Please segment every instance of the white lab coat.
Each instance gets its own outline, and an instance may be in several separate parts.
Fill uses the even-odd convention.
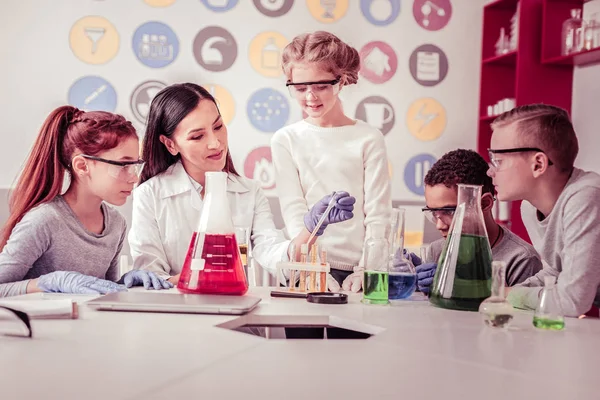
[[[128,238],[134,263],[134,268],[152,271],[165,278],[180,273],[182,268],[192,235],[196,229],[200,218],[203,201],[181,163],[177,162],[162,173],[148,180],[135,189],[133,193],[133,205],[132,224]],[[269,203],[258,183],[252,180],[230,174],[228,178],[227,194],[234,226],[251,227],[252,258],[269,273],[275,274],[277,262],[286,259],[289,242],[275,227]]]

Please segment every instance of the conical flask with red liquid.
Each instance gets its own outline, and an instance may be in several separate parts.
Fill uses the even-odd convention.
[[[233,226],[229,204],[227,197],[227,174],[223,172],[205,172],[205,198],[197,230],[193,233],[177,287],[183,293],[241,295],[247,292],[248,286]]]

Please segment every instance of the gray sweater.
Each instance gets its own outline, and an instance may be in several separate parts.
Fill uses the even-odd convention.
[[[600,300],[599,288],[600,284],[600,174],[575,169],[549,215],[544,218],[530,203],[522,201],[521,211],[523,220],[533,244],[542,257],[544,269],[520,285],[512,289],[508,296],[509,302],[518,307],[532,309],[537,307],[545,276],[557,276],[557,294],[565,316],[576,317],[589,311],[593,303],[599,304]]]
[[[117,211],[103,203],[101,207],[104,217],[104,230],[100,235],[88,232],[62,197],[58,197],[29,211],[14,228],[6,245],[0,255],[0,297],[25,294],[28,280],[37,278],[48,273],[61,270],[79,272],[83,274],[113,281],[118,280],[118,260],[125,236],[126,224],[124,217]]]
[[[506,285],[512,286],[525,281],[532,276],[539,272],[542,268],[542,262],[538,254],[532,246],[513,233],[502,227],[504,233],[502,238],[496,244],[492,249],[492,257],[494,261],[502,261],[506,263]],[[431,243],[429,254],[432,254],[432,259],[425,262],[436,262],[439,258],[442,252],[445,238]]]

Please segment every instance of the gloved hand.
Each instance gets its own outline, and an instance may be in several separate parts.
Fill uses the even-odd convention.
[[[427,295],[430,293],[430,285],[431,287],[437,266],[437,263],[425,263],[427,264],[422,264],[416,267],[417,277],[417,286],[420,291]]]
[[[409,252],[404,248],[401,254],[399,249],[394,255],[393,262],[393,268],[398,268],[409,261],[413,266],[417,266],[422,263],[421,259],[413,253]]]
[[[340,290],[340,286],[336,279],[330,274],[328,274],[327,277],[327,286],[329,291],[335,293],[339,292]]]
[[[420,257],[419,257],[415,254],[406,250],[407,249],[403,249],[403,253],[404,257],[410,261],[415,267],[421,265],[422,263],[422,261]]]
[[[322,235],[325,229],[328,224],[342,222],[350,219],[353,217],[353,213],[352,213],[356,199],[345,192],[338,192],[334,195],[328,195],[324,197],[312,207],[304,217],[304,223],[308,231],[312,233],[321,217],[327,208],[332,196],[336,199],[336,202],[316,234],[316,236]]]
[[[350,291],[356,293],[361,290],[363,285],[364,272],[362,269],[356,271],[351,274],[343,281],[342,286],[343,291]]]
[[[56,271],[54,272],[40,276],[37,281],[38,288],[46,292],[85,294],[105,294],[120,291],[127,291],[125,287],[114,282],[94,277],[71,271]]]
[[[123,284],[128,288],[135,286],[143,286],[147,290],[157,289],[155,290],[168,289],[173,288],[173,284],[157,276],[154,272],[141,270],[131,270],[122,276],[118,283]]]

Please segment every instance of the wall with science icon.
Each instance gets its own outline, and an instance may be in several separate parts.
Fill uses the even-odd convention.
[[[383,131],[388,148],[394,203],[408,207],[407,230],[416,232],[415,241],[423,227],[423,177],[437,158],[453,148],[475,148],[476,132],[482,7],[486,0],[84,0],[5,0],[0,5],[0,29],[6,38],[0,72],[5,77],[2,93],[3,144],[0,148],[0,187],[7,189],[12,185],[45,117],[51,109],[66,103],[88,110],[105,110],[119,113],[132,120],[142,137],[150,102],[155,94],[168,84],[189,81],[205,85],[217,98],[229,130],[230,149],[238,171],[261,182],[268,197],[276,198],[276,191],[269,145],[272,132],[302,118],[301,110],[287,92],[280,65],[282,48],[297,34],[318,30],[331,31],[359,50],[362,62],[359,84],[342,89],[341,97],[346,114],[366,121]]]

